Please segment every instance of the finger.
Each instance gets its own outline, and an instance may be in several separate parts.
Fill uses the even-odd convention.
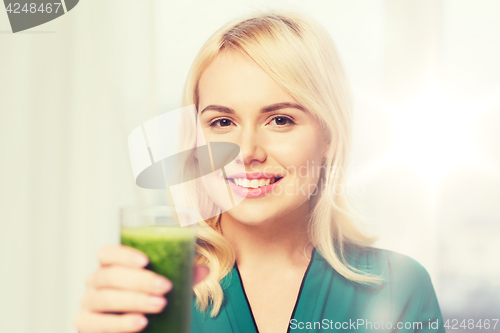
[[[209,272],[210,272],[208,267],[204,265],[199,265],[194,267],[194,272],[193,285],[195,285],[205,279],[209,274]]]
[[[110,246],[106,246],[100,249],[98,255],[99,261],[102,266],[113,264],[115,264],[136,267],[143,267],[147,265],[149,261],[148,257],[142,252],[138,250],[128,246],[122,245],[112,245]]]
[[[120,315],[112,314],[106,314],[94,313],[83,310],[74,318],[74,324],[79,333],[116,333],[121,332],[126,333],[139,332],[143,330],[149,322],[143,314],[124,314]]]
[[[113,289],[90,289],[81,299],[81,307],[93,312],[130,312],[153,313],[157,313],[161,312],[167,303],[167,300],[161,296],[138,292]]]
[[[138,268],[133,268],[115,265],[100,268],[88,278],[87,286],[99,289],[100,288],[112,288],[128,290],[154,294],[162,295],[172,290],[173,285],[170,280],[169,280],[163,276],[146,269]]]

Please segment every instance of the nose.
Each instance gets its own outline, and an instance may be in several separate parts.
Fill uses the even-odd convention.
[[[253,164],[266,162],[267,156],[265,146],[265,138],[261,135],[254,129],[248,129],[242,132],[237,143],[241,147],[242,159],[237,158],[236,162],[249,166]]]

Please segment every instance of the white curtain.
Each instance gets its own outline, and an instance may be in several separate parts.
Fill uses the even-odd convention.
[[[413,256],[430,271],[445,316],[478,317],[499,312],[500,270],[496,264],[500,248],[496,238],[500,233],[500,99],[500,20],[500,4],[496,1],[434,0],[420,1],[400,0],[312,1],[187,1],[175,4],[167,1],[83,0],[69,13],[53,21],[22,33],[11,34],[7,14],[0,14],[0,282],[0,332],[75,332],[71,322],[78,310],[86,276],[97,267],[96,254],[101,245],[118,242],[118,209],[125,204],[162,202],[159,192],[137,188],[134,183],[128,157],[127,136],[132,129],[158,114],[178,107],[187,71],[199,48],[216,29],[232,18],[255,9],[284,8],[304,11],[319,20],[332,34],[349,75],[355,99],[355,142],[350,171],[352,197],[382,238],[377,245]],[[479,298],[479,305],[470,305]]]

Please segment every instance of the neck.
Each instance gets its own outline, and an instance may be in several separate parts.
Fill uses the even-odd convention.
[[[313,247],[309,240],[307,221],[309,209],[309,201],[306,201],[303,205],[283,216],[269,222],[256,225],[245,224],[233,218],[225,212],[221,217],[221,226],[224,237],[231,243],[236,255],[236,261],[239,267],[243,266],[258,267],[266,266],[266,264],[273,265],[277,263],[303,265],[311,256]]]

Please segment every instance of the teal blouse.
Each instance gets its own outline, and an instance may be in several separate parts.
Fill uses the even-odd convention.
[[[332,332],[337,330],[385,332],[445,332],[443,320],[437,299],[429,274],[419,263],[409,257],[392,251],[373,248],[364,248],[352,247],[346,251],[349,263],[356,268],[382,276],[384,280],[381,285],[369,286],[353,283],[336,272],[314,248],[310,262],[304,275],[287,332]],[[220,312],[215,318],[210,317],[209,312],[203,313],[198,311],[193,300],[191,328],[191,333],[219,333],[224,332],[257,333],[258,329],[251,310],[236,263],[231,272],[221,281],[224,291],[224,302]]]

